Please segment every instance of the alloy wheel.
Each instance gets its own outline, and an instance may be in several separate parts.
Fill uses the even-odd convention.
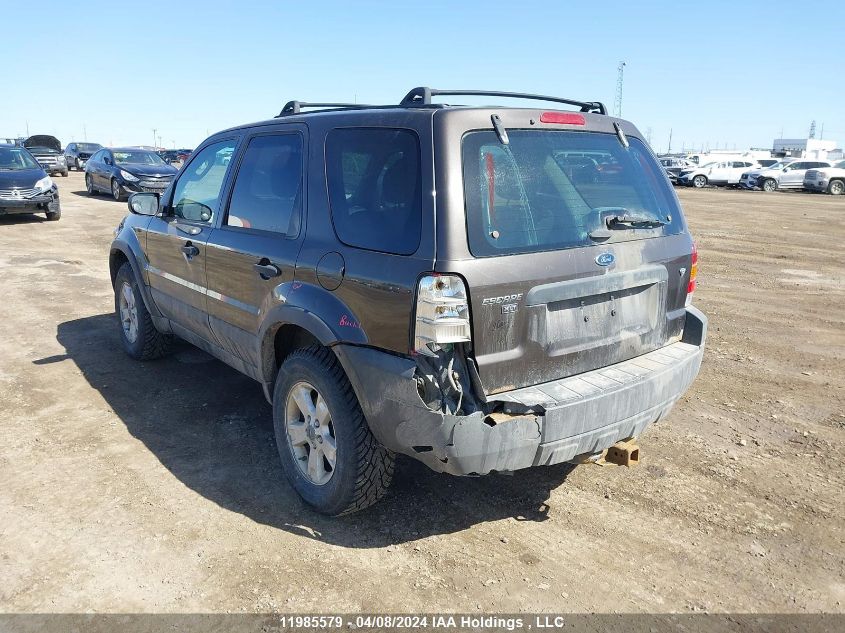
[[[837,180],[831,183],[829,187],[829,193],[833,195],[842,195],[845,190],[845,183]]]
[[[133,289],[129,283],[125,282],[122,285],[119,297],[119,306],[122,329],[127,341],[131,343],[135,342],[138,336],[138,312]]]
[[[285,417],[286,435],[288,446],[301,473],[307,480],[316,485],[325,485],[331,479],[336,467],[336,453],[337,447],[331,415],[327,403],[314,386],[307,382],[301,381],[294,384],[286,396]]]
[[[113,198],[117,201],[120,201],[120,185],[116,180],[112,180],[112,186],[111,186]]]

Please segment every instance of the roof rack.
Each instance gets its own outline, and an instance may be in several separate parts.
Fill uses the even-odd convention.
[[[591,112],[595,111],[603,115],[608,114],[605,105],[600,102],[586,102],[557,97],[522,93],[476,90],[442,90],[425,87],[415,87],[402,99],[400,106],[432,105],[431,98],[435,96],[449,95],[470,96],[488,96],[527,99],[559,103],[580,107],[581,112]]]
[[[338,103],[322,103],[302,102],[293,100],[286,103],[282,110],[276,118],[287,115],[300,113],[303,108],[346,108],[351,109],[368,108],[373,106],[362,104]]]

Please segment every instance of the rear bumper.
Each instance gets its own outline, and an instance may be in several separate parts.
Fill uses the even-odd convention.
[[[707,318],[694,307],[688,307],[683,340],[630,360],[586,373],[493,396],[492,400],[515,404],[518,409],[531,408],[532,414],[487,416],[481,411],[462,417],[429,410],[419,398],[414,379],[416,364],[412,361],[367,348],[340,345],[335,348],[349,375],[374,435],[389,449],[412,456],[437,471],[458,475],[485,474],[491,471],[511,471],[538,465],[549,465],[573,460],[579,456],[597,453],[621,440],[640,435],[647,426],[665,416],[697,376],[702,359],[707,325]]]

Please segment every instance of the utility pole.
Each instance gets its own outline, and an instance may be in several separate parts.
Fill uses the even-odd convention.
[[[622,94],[624,74],[624,68],[626,65],[626,61],[620,61],[617,70],[618,72],[614,108],[614,116],[621,118],[622,114]]]
[[[652,132],[652,128],[648,127],[646,131],[647,142],[649,146],[651,146]]]
[[[152,130],[153,134],[153,146],[155,149],[156,144],[156,140],[157,128],[153,128]]]
[[[820,131],[819,138],[821,141],[823,138],[824,126],[824,122],[822,122]]]
[[[673,130],[671,127],[670,130],[668,145],[668,149],[667,153],[671,154]]]
[[[83,122],[83,138],[87,143],[87,129],[85,124]]]
[[[814,119],[811,123],[808,138],[810,139],[815,139],[816,122]]]

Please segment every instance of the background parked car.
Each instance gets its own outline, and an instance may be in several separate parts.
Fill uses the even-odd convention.
[[[68,169],[74,168],[78,171],[84,169],[85,164],[90,157],[103,146],[97,143],[79,142],[71,142],[66,147],[64,153]]]
[[[57,173],[66,177],[68,174],[68,167],[62,150],[60,141],[56,138],[50,135],[34,135],[27,138],[23,144],[31,153],[46,172],[51,175]]]
[[[776,165],[761,171],[757,177],[756,186],[764,191],[769,192],[781,189],[801,189],[804,185],[804,177],[808,169],[816,169],[832,166],[829,161],[802,160],[798,159],[784,166]]]
[[[119,201],[125,198],[128,193],[145,191],[163,193],[170,184],[178,170],[167,163],[154,151],[132,148],[102,148],[91,157],[85,167],[85,183],[89,195],[94,195],[100,191],[111,194],[114,199]]]
[[[818,191],[825,192],[835,195],[842,195],[845,191],[845,159],[834,163],[831,168],[813,169],[808,170],[805,174],[803,184],[804,189],[811,191]]]
[[[2,144],[0,148],[0,215],[26,213],[45,213],[48,220],[54,221],[60,219],[61,213],[58,190],[50,177],[27,149],[20,146]]]
[[[699,188],[709,185],[738,185],[742,174],[749,169],[757,165],[756,161],[746,160],[730,160],[728,161],[712,162],[704,166],[682,170],[677,180],[678,184]]]
[[[776,170],[781,169],[796,161],[798,159],[782,159],[767,167],[762,167],[744,172],[740,179],[739,185],[741,188],[752,189],[757,189],[757,180],[761,173],[768,170]]]
[[[661,165],[672,183],[676,183],[678,176],[682,170],[697,167],[694,163],[683,158],[673,157],[665,157],[659,159]]]

